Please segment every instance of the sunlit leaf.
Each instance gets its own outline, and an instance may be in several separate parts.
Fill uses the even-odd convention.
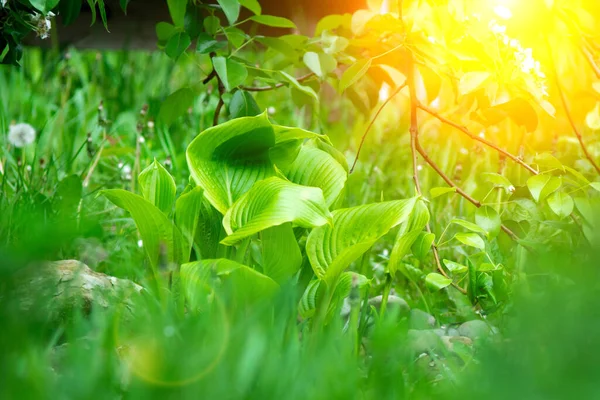
[[[243,64],[228,58],[218,56],[212,58],[214,69],[223,83],[223,84],[228,92],[244,83],[248,75],[247,69]]]
[[[589,128],[593,130],[600,130],[600,102],[595,105],[594,109],[587,114],[586,119],[586,123]]]
[[[424,232],[420,232],[419,236],[416,239],[411,248],[414,255],[416,257],[420,260],[425,260],[433,244],[435,238],[435,234],[431,233]]]
[[[310,52],[306,52],[303,58],[304,64],[314,73],[321,78],[323,78],[334,70],[337,66],[337,62],[334,57],[328,54],[322,53]]]
[[[240,10],[240,2],[237,0],[216,0],[221,7],[230,25],[233,25],[237,20],[239,16]]]
[[[573,212],[574,206],[574,202],[571,196],[565,193],[561,192],[555,192],[548,196],[547,200],[548,204],[554,213],[561,218],[568,217]]]
[[[460,274],[466,272],[468,269],[468,267],[450,260],[444,259],[443,262],[444,264],[451,273],[456,274]]]
[[[395,276],[396,271],[400,270],[408,279],[412,278],[404,268],[401,262],[402,258],[410,252],[412,246],[430,220],[430,214],[423,200],[419,199],[416,203],[410,215],[408,222],[401,226],[396,238],[395,242],[390,255],[390,259],[388,263],[388,268],[392,276]]]
[[[551,176],[552,175],[545,175],[538,175],[530,177],[527,181],[527,185],[533,198],[538,202],[543,201],[547,196],[560,188],[562,184],[562,180],[558,177]]]
[[[242,90],[237,90],[233,95],[230,101],[229,106],[229,110],[231,118],[237,118],[249,116],[255,116],[261,113],[261,111],[258,105],[251,94],[249,92]]]
[[[221,243],[228,245],[233,244],[242,239],[269,228],[283,224],[287,222],[292,222],[299,227],[310,228],[320,226],[330,222],[331,217],[323,197],[323,192],[318,188],[303,186],[292,183],[277,177],[273,177],[258,182],[231,207],[223,219],[223,224],[228,235]]]
[[[238,0],[240,4],[241,5],[251,11],[256,15],[260,15],[262,11],[262,9],[258,1],[259,0]]]
[[[468,72],[463,75],[460,80],[459,87],[459,92],[462,96],[470,93],[480,88],[484,83],[491,75],[489,72]]]
[[[296,25],[290,20],[286,18],[276,16],[268,15],[255,15],[249,19],[260,24],[272,27],[285,28],[296,29]]]
[[[272,227],[262,231],[261,236],[262,249],[263,269],[263,273],[279,283],[285,282],[298,272],[302,264],[302,255],[292,228],[292,223],[285,223],[281,225]]]
[[[440,290],[452,284],[452,279],[444,277],[444,276],[438,273],[430,273],[426,276],[425,281],[428,287],[433,290],[436,291]]]
[[[369,249],[374,243],[391,229],[405,222],[411,214],[417,200],[417,197],[409,199],[364,205],[351,208],[337,210],[333,212],[333,225],[329,224],[316,228],[309,234],[306,245],[306,251],[316,275],[327,282],[330,287],[335,283],[342,272],[354,261]]]
[[[483,206],[478,208],[475,215],[476,224],[481,227],[487,233],[488,239],[492,239],[498,236],[501,228],[501,220],[500,216],[497,211],[493,208],[489,206]]]
[[[472,223],[471,222],[455,218],[451,220],[451,223],[454,224],[461,226],[473,232],[478,233],[487,234],[487,231],[481,227],[476,224]]]
[[[339,87],[339,91],[341,92],[345,91],[348,87],[352,85],[367,73],[372,63],[371,59],[363,59],[365,60],[360,60],[353,64],[344,72],[340,81]]]
[[[455,193],[457,188],[453,187],[436,187],[430,189],[430,194],[432,199],[439,197],[448,193]]]
[[[172,210],[176,195],[176,187],[175,180],[167,170],[156,160],[140,173],[138,179],[141,189],[144,198],[152,204],[168,215]]]
[[[474,247],[485,251],[485,243],[479,235],[475,233],[470,232],[468,233],[458,233],[453,237],[468,246]]]
[[[269,156],[269,149],[275,145],[275,135],[272,126],[265,113],[258,116],[238,118],[208,129],[196,137],[188,147],[186,154],[191,175],[197,185],[205,189],[205,195],[212,205],[224,215],[231,205],[257,181],[275,175],[275,170]]]

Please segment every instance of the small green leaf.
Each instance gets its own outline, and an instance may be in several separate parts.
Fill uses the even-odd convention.
[[[244,83],[248,75],[247,69],[243,64],[228,58],[217,56],[219,57],[213,57],[213,64],[214,68],[225,87],[228,92]]]
[[[565,169],[561,162],[555,157],[549,153],[543,153],[535,156],[535,161],[538,165],[538,166],[542,167],[547,170],[559,169],[564,171]]]
[[[593,182],[589,184],[591,185],[590,186],[597,191],[599,191],[600,193],[600,182]]]
[[[431,189],[430,190],[430,195],[432,199],[439,197],[448,193],[455,193],[457,188],[453,187],[436,187]]]
[[[156,24],[156,34],[158,38],[159,42],[163,43],[161,44],[166,44],[169,39],[175,34],[176,30],[175,26],[169,23],[164,22],[160,22]]]
[[[82,8],[83,0],[64,0],[59,2],[59,12],[62,18],[62,21],[65,26],[72,24],[78,17]]]
[[[148,201],[155,206],[168,215],[172,210],[176,195],[176,186],[174,178],[170,174],[155,158],[153,164],[151,164],[140,173],[138,178],[143,196]]]
[[[256,0],[239,0],[239,3],[244,7],[251,11],[256,15],[260,15],[262,11],[261,7],[258,1]]]
[[[337,62],[334,57],[328,54],[312,52],[308,52],[304,54],[303,60],[305,65],[320,78],[324,78],[336,68]]]
[[[482,84],[492,75],[488,72],[468,72],[463,75],[460,80],[459,87],[459,92],[461,95],[465,95],[475,91],[484,85]]]
[[[210,35],[213,36],[216,34],[221,26],[219,18],[215,16],[209,16],[204,19],[203,24],[205,32]]]
[[[206,33],[200,33],[197,39],[197,45],[196,49],[198,53],[203,54],[208,54],[212,52],[216,51],[222,48],[226,47],[227,43],[226,41],[218,41],[212,36]]]
[[[260,24],[272,27],[285,28],[296,29],[297,27],[293,22],[286,18],[268,15],[255,15],[249,19]]]
[[[475,233],[470,232],[468,233],[458,233],[453,237],[468,246],[474,247],[485,251],[485,243],[479,235]]]
[[[59,1],[60,0],[30,0],[30,4],[44,15],[47,15],[49,11],[53,9],[58,5]]]
[[[501,220],[500,216],[497,211],[493,208],[489,206],[483,206],[477,209],[475,217],[477,225],[481,227],[485,232],[486,230],[489,239],[497,237],[500,231],[501,227]]]
[[[486,182],[490,182],[496,187],[500,187],[504,189],[507,194],[512,193],[515,189],[511,182],[505,177],[499,174],[495,173],[483,173],[482,175]]]
[[[453,224],[459,225],[473,232],[477,233],[488,234],[486,230],[479,226],[471,222],[459,219],[452,219],[451,222]]]
[[[357,82],[362,76],[364,76],[371,66],[371,59],[363,59],[365,60],[360,60],[353,64],[344,72],[340,81],[339,87],[339,91],[342,92],[346,90],[350,86]]]
[[[173,35],[167,42],[165,49],[166,54],[171,58],[175,60],[179,58],[187,49],[191,44],[191,38],[187,33],[183,32],[178,32]]]
[[[192,90],[188,88],[182,88],[171,94],[162,103],[157,118],[157,122],[168,127],[174,123],[177,119],[186,114],[188,109],[192,106],[194,99],[194,94]]]
[[[233,25],[237,20],[239,16],[240,10],[240,3],[236,0],[217,0],[229,22],[230,25]]]
[[[306,86],[299,83],[295,78],[283,71],[278,71],[284,78],[286,80],[292,85],[292,87],[301,92],[312,99],[315,104],[318,104],[319,98],[316,92],[310,86]]]
[[[536,202],[540,202],[544,200],[548,195],[554,192],[560,188],[562,184],[562,180],[560,178],[549,175],[538,175],[530,177],[527,181],[527,185],[532,195]]]
[[[185,18],[187,4],[187,0],[167,0],[168,8],[169,8],[169,12],[174,23],[178,27],[183,27]]]
[[[394,276],[397,270],[401,270],[405,277],[412,280],[412,277],[404,267],[402,263],[402,258],[410,252],[412,246],[428,223],[430,219],[429,211],[423,200],[419,199],[416,203],[410,215],[408,222],[400,227],[395,243],[390,255],[390,259],[388,263],[388,268],[391,275]]]
[[[565,193],[561,192],[553,192],[547,199],[548,204],[554,213],[561,218],[565,218],[569,216],[573,212],[574,206],[574,202],[571,196]]]
[[[456,274],[460,274],[466,272],[468,269],[468,267],[450,260],[444,259],[443,262],[444,264],[451,273]]]
[[[444,277],[444,276],[438,273],[430,273],[426,276],[425,281],[427,285],[431,290],[438,291],[447,287],[452,284],[452,279]]]
[[[231,119],[242,117],[259,115],[261,111],[258,105],[251,94],[249,92],[242,90],[237,90],[233,95],[230,101],[229,106],[229,111]]]

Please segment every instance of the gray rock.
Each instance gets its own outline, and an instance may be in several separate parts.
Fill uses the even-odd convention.
[[[388,297],[387,308],[387,313],[396,313],[400,315],[406,315],[411,311],[410,307],[406,301],[402,298],[398,296],[390,294]],[[369,299],[369,305],[374,306],[378,310],[380,309],[383,299],[383,295],[379,295]]]
[[[141,292],[143,288],[129,280],[121,279],[93,271],[86,265],[76,260],[64,260],[33,266],[21,271],[17,278],[18,288],[17,293],[21,310],[28,311],[35,307],[36,311],[43,311],[49,314],[50,319],[61,318],[67,315],[69,311],[75,308],[80,308],[87,313],[93,308],[107,308],[113,304],[123,304],[127,307],[132,306],[128,300],[131,295]]]
[[[451,327],[447,329],[447,335],[450,336],[460,336],[460,334],[457,328]]]
[[[422,330],[435,328],[436,322],[435,318],[431,315],[421,310],[417,309],[410,310],[409,323],[409,329],[418,329]]]
[[[422,330],[410,329],[408,332],[408,344],[411,351],[415,354],[420,354],[425,353],[434,352],[438,351],[444,347],[444,344],[440,337],[436,334],[434,330]]]
[[[489,338],[493,333],[492,327],[491,327],[485,322],[481,320],[472,320],[464,323],[458,328],[458,331],[461,336],[467,337],[473,340]]]
[[[452,352],[454,351],[454,344],[457,343],[461,343],[468,346],[472,346],[473,342],[471,338],[463,336],[442,336],[441,339],[447,349],[448,350]]]

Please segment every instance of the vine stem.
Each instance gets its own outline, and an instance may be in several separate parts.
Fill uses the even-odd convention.
[[[598,174],[600,174],[600,166],[595,162],[584,141],[581,133],[575,122],[568,104],[567,99],[562,87],[554,59],[552,49],[548,41],[546,41],[547,49],[556,85],[562,105],[570,125],[576,137],[585,156],[592,165]],[[593,60],[589,60],[593,63]]]
[[[383,103],[378,109],[373,117],[370,122],[362,137],[352,166],[349,171],[349,174],[353,173],[361,152],[363,146],[366,138],[372,127],[379,116],[384,107],[403,89],[408,85],[405,81],[404,83],[394,90],[394,91]]]
[[[509,158],[527,170],[534,175],[538,175],[540,173],[520,158],[505,150],[491,142],[481,137],[474,134],[465,127],[446,118],[431,108],[417,101],[417,107],[428,113],[443,123],[453,127],[462,132],[470,138],[483,144],[493,149],[497,152]]]
[[[418,161],[417,150],[419,130],[418,129],[418,102],[414,79],[414,72],[415,66],[413,60],[410,64],[407,76],[407,83],[410,95],[410,129],[409,127],[413,174],[413,178],[416,190],[418,195],[422,195],[420,183],[418,175]],[[432,248],[437,269],[444,277],[451,279],[441,265],[439,254],[435,242],[432,247]],[[467,291],[452,281],[452,286],[465,295]],[[426,229],[428,233],[431,233],[431,228],[429,222],[426,225]]]

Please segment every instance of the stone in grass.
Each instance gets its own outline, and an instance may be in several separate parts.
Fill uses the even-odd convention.
[[[141,292],[143,288],[129,280],[117,278],[93,271],[86,265],[76,260],[66,260],[46,263],[30,267],[20,272],[16,282],[20,308],[24,311],[32,310],[47,314],[50,320],[67,318],[74,309],[81,309],[86,315],[94,308],[106,309],[112,304],[123,304],[128,308],[132,305],[128,300],[131,295]]]
[[[464,323],[459,326],[458,331],[461,336],[469,337],[471,340],[485,339],[489,338],[493,333],[493,329],[485,322],[481,320],[472,320]]]
[[[390,294],[388,297],[387,306],[387,311],[388,315],[394,313],[400,316],[407,315],[410,311],[410,307],[406,301],[401,297]],[[383,299],[383,295],[379,295],[369,299],[369,305],[374,306],[378,310],[380,310]]]
[[[436,324],[436,320],[433,316],[426,312],[418,309],[411,309],[409,317],[409,328],[412,329],[423,330],[430,329],[434,328]]]

